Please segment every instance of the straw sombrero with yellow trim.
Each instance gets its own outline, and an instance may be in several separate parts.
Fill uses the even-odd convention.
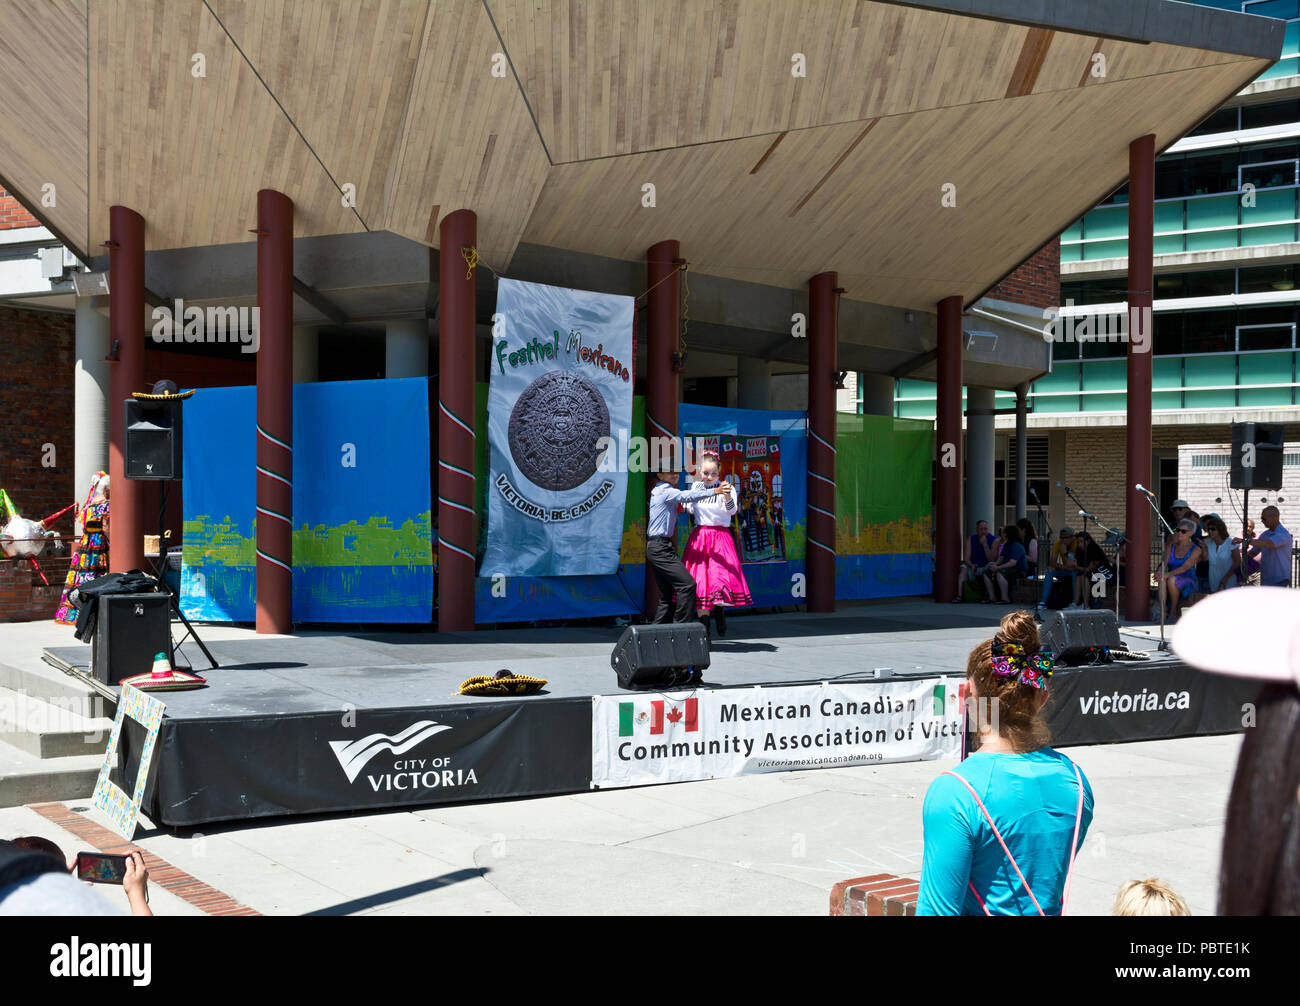
[[[150,393],[140,392],[132,393],[131,397],[141,401],[162,402],[176,401],[186,399],[195,394],[195,388],[184,392],[179,392],[176,384],[169,380],[156,381]]]
[[[548,683],[544,680],[515,674],[507,669],[501,669],[493,676],[479,676],[468,679],[461,684],[458,693],[464,695],[491,696],[522,695],[533,694],[539,691]]]

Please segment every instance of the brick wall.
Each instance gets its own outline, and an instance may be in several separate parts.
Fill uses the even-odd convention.
[[[1231,456],[1231,436],[1218,441],[1208,442],[1185,442],[1179,446],[1179,494],[1200,514],[1216,512],[1222,515],[1232,535],[1240,534],[1239,517],[1233,504],[1240,506],[1240,491],[1228,491],[1229,468],[1194,468],[1192,462],[1193,454],[1217,455],[1227,459]],[[1257,531],[1264,530],[1259,523],[1259,513],[1264,506],[1263,499],[1279,507],[1281,523],[1295,534],[1300,531],[1300,469],[1283,467],[1283,487],[1281,491],[1252,490],[1249,516],[1256,521]],[[1286,441],[1284,448],[1285,453],[1300,453],[1300,442]],[[1224,503],[1215,503],[1216,498],[1222,498]],[[1280,495],[1285,502],[1275,502]]]
[[[878,916],[914,916],[919,898],[919,881],[890,874],[876,874],[838,882],[833,886],[830,897],[829,914],[833,917]]]
[[[75,496],[73,427],[74,369],[74,321],[71,316],[42,312],[19,311],[0,307],[0,344],[3,361],[0,382],[0,483],[26,518],[40,520],[72,502]],[[54,526],[57,531],[71,533],[72,517],[68,513]],[[53,444],[52,458],[43,446]],[[48,468],[42,461],[54,461]]]
[[[33,216],[12,196],[7,193],[4,189],[0,188],[0,230],[24,227],[32,227],[41,226],[40,222]]]
[[[0,556],[0,622],[14,622],[52,619],[56,613],[70,564],[70,551],[66,549],[63,555],[40,556],[37,560],[49,585],[44,582],[27,560],[16,560]]]
[[[988,297],[1042,308],[1046,307],[1057,308],[1060,304],[1060,241],[1059,235],[1033,255],[1014,271],[1005,277],[987,293]]]

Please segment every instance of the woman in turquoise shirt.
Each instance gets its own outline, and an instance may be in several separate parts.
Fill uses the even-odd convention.
[[[980,749],[929,785],[923,807],[924,849],[918,915],[1060,915],[1064,909],[1074,859],[1092,820],[1093,796],[1086,778],[1070,760],[1046,745],[1047,733],[1040,713],[1047,697],[1046,683],[1052,672],[1052,654],[1040,652],[1037,626],[1029,611],[1014,611],[1003,617],[998,635],[974,648],[968,660],[967,675],[979,721]]]

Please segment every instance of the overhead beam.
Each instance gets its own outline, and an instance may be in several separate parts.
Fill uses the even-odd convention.
[[[904,362],[889,372],[890,376],[899,379],[903,378],[938,359],[938,348],[927,351]]]
[[[293,280],[293,290],[294,294],[335,324],[346,324],[349,320],[346,314],[335,304],[318,291],[295,276]]]

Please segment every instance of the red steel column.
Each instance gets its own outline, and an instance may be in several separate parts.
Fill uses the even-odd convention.
[[[1149,550],[1151,546],[1151,513],[1148,501],[1133,488],[1137,484],[1151,487],[1152,363],[1154,333],[1151,314],[1153,278],[1154,135],[1148,134],[1131,142],[1129,150],[1130,167],[1128,225],[1128,269],[1129,341],[1127,350],[1126,447],[1127,462],[1124,489],[1126,519],[1127,555],[1125,618],[1137,621],[1149,621]]]
[[[133,392],[149,390],[143,387],[144,315],[144,217],[123,205],[110,207],[110,293],[109,297],[111,345],[117,345],[117,361],[111,366],[109,404],[110,424],[109,457],[110,490],[109,559],[110,570],[117,572],[145,568],[143,540],[144,528],[144,496],[140,482],[126,479],[124,471],[125,401]],[[85,487],[77,487],[79,493],[85,493]]]
[[[438,570],[439,632],[464,632],[474,630],[475,570],[479,524],[476,507],[475,404],[475,374],[476,270],[468,267],[461,250],[477,247],[477,217],[473,211],[460,209],[445,216],[440,225],[438,478],[439,566]]]
[[[957,594],[958,570],[962,555],[962,302],[961,296],[950,296],[938,303],[936,435],[937,479],[935,513],[935,564],[934,589],[937,601],[949,601]]]
[[[835,475],[836,471],[836,373],[838,369],[838,313],[839,293],[836,272],[823,272],[809,280],[809,349],[808,394],[809,438],[807,486],[808,501],[806,578],[807,582],[807,610],[811,612],[831,612],[835,610],[836,509]]]
[[[262,189],[257,194],[257,295],[259,314],[256,371],[256,632],[286,634],[292,631],[292,564],[293,494],[292,420],[293,416],[293,202],[277,190]]]
[[[654,438],[677,438],[678,376],[673,367],[673,354],[678,350],[680,329],[680,289],[682,260],[678,240],[666,240],[656,244],[647,251],[647,326],[646,435],[653,444]],[[653,616],[660,599],[658,587],[648,563],[646,564],[646,616]],[[648,475],[648,487],[653,488],[653,473]],[[649,458],[658,460],[650,451]]]

